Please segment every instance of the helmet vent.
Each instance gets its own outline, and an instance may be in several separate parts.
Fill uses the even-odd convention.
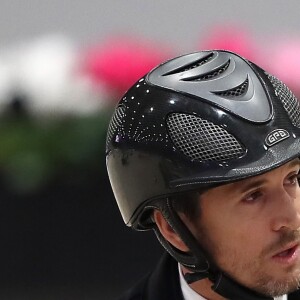
[[[225,72],[230,64],[230,60],[227,61],[227,62],[218,68],[214,70],[203,75],[203,74],[198,76],[194,76],[189,78],[182,79],[182,81],[191,81],[193,82],[198,81],[202,81],[214,79],[215,77],[219,76]]]
[[[276,94],[282,103],[284,108],[288,114],[290,119],[291,119],[292,124],[297,127],[300,128],[300,102],[285,84],[275,77],[270,75],[268,75],[269,79],[274,87],[275,91]]]
[[[206,56],[191,63],[187,65],[185,65],[181,67],[166,73],[161,76],[164,76],[176,74],[183,72],[185,72],[196,68],[200,66],[205,64],[213,58],[214,54],[213,52],[211,53],[210,53]]]
[[[107,147],[109,143],[110,143],[116,131],[121,127],[122,123],[122,119],[124,118],[125,114],[125,107],[124,105],[120,105],[115,111],[114,115],[113,115],[109,125],[108,129],[106,145]]]
[[[173,113],[168,116],[167,125],[172,141],[178,149],[192,160],[201,161],[221,161],[240,157],[245,154],[245,150],[235,137],[219,126],[199,117],[189,114]]]
[[[241,96],[245,94],[246,93],[248,88],[249,82],[248,77],[242,84],[232,89],[225,91],[218,92],[214,92],[214,94],[215,94],[222,97],[229,98],[233,98]]]

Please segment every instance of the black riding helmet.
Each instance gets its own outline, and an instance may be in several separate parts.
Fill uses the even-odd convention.
[[[219,293],[231,299],[271,299],[248,290],[228,278],[211,263],[189,231],[172,208],[170,196],[187,191],[204,189],[258,175],[274,169],[299,156],[300,148],[300,103],[286,85],[251,62],[233,53],[225,51],[203,51],[181,56],[163,63],[137,82],[124,96],[119,103],[112,118],[108,131],[107,142],[107,167],[112,187],[125,224],[139,230],[154,228],[160,241],[176,260],[197,274],[199,278],[208,277],[215,283],[213,288]],[[191,250],[188,254],[180,252],[172,247],[161,235],[149,217],[149,212],[155,207],[161,209],[168,221]],[[228,293],[228,284],[232,292]]]

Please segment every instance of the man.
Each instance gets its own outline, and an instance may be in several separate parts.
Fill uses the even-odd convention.
[[[121,100],[110,123],[107,141],[107,166],[112,187],[125,223],[137,230],[153,229],[167,252],[156,269],[123,296],[121,300],[170,300],[231,299],[235,300],[300,299],[300,294],[297,290],[300,282],[300,190],[298,181],[300,142],[300,103],[283,83],[254,64],[235,54],[225,51],[202,51],[175,58],[157,67],[133,86]]]

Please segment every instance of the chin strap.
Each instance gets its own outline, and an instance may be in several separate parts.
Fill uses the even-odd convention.
[[[209,278],[209,272],[196,272],[192,273],[185,273],[183,276],[185,280],[188,284],[191,284],[197,281],[204,279]]]
[[[239,284],[219,270],[217,267],[210,263],[205,252],[187,227],[172,207],[171,200],[167,199],[162,206],[160,203],[159,207],[165,219],[186,245],[190,249],[190,253],[184,253],[173,246],[164,238],[157,227],[153,227],[158,239],[165,249],[181,264],[191,271],[193,273],[186,273],[184,277],[188,284],[207,278],[212,282],[212,290],[224,297],[231,300],[274,300],[274,298],[265,296],[257,293]]]
[[[214,291],[227,299],[234,300],[274,300],[274,298],[265,296],[257,293],[239,284],[230,278],[225,275],[220,271],[215,281],[213,282],[212,289]],[[193,273],[187,273],[183,276],[188,284],[207,278],[211,278],[209,272],[206,273],[197,272]]]

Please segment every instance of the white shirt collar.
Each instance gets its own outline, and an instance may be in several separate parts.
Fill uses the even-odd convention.
[[[180,265],[178,263],[179,270],[180,284],[184,300],[207,300],[197,293],[188,285],[183,276]]]
[[[178,263],[179,272],[180,284],[184,300],[206,300],[208,299],[204,298],[193,290],[187,283],[184,278],[182,273],[180,265]],[[288,300],[287,295],[283,295],[285,296],[282,296],[274,298],[274,300]]]
[[[274,298],[274,300],[287,300],[287,298],[288,300],[287,295],[285,295],[278,297]]]

